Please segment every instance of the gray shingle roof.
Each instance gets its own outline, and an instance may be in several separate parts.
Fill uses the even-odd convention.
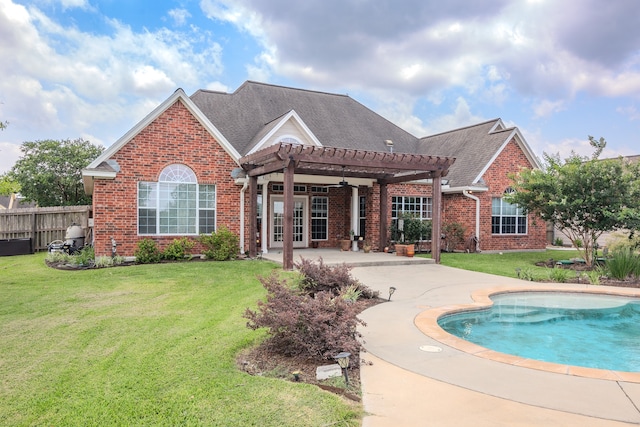
[[[451,187],[468,186],[474,184],[474,180],[489,163],[515,128],[505,129],[498,118],[485,122],[426,137],[420,139],[418,153],[424,154],[455,157],[456,161],[450,169],[447,178]]]
[[[394,152],[415,153],[418,142],[417,138],[348,96],[279,86],[248,81],[231,94],[204,90],[199,90],[190,97],[195,104],[238,151],[243,155],[248,152],[259,136],[266,133],[265,127],[292,110],[296,112],[324,147],[338,147],[367,150],[387,151],[384,140],[391,139],[394,143]]]

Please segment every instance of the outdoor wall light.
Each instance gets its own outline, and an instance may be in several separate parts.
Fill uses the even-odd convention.
[[[388,301],[390,301],[392,295],[396,290],[396,288],[392,286],[392,287],[389,288],[389,294]]]
[[[350,385],[349,384],[347,369],[349,366],[349,358],[352,354],[348,352],[342,352],[333,357],[341,368],[345,379],[346,386]]]

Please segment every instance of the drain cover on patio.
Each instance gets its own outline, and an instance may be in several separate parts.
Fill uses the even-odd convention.
[[[442,348],[440,347],[428,345],[424,345],[420,347],[420,350],[427,352],[435,353],[443,351],[442,350]]]

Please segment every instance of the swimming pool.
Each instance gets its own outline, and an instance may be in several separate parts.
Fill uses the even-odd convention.
[[[629,297],[580,293],[534,292],[519,292],[491,295],[493,305],[488,308],[445,315],[438,319],[438,325],[447,332],[488,349],[525,358],[561,364],[628,372],[640,372],[640,299]]]

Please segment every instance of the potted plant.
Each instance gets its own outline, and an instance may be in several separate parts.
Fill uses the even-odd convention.
[[[371,250],[371,245],[369,241],[368,240],[364,240],[363,245],[363,250],[365,253],[369,253]]]
[[[415,244],[418,243],[430,233],[430,222],[423,221],[411,214],[405,213],[398,219],[395,232],[397,237],[399,236],[401,243],[396,245],[396,252],[398,256],[406,256],[413,257],[415,253]]]
[[[351,240],[349,239],[344,239],[344,238],[339,240],[340,242],[340,247],[341,251],[349,251],[351,243]]]

